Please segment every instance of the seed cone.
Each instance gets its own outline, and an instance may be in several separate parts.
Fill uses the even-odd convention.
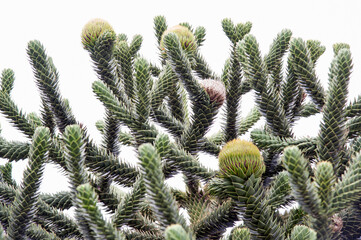
[[[81,38],[84,49],[89,50],[91,50],[95,44],[96,40],[100,37],[99,36],[105,32],[109,31],[115,33],[111,25],[106,21],[102,19],[94,19],[90,21],[89,21],[84,27],[82,31]]]
[[[164,43],[164,36],[168,34],[169,33],[175,33],[179,39],[183,49],[191,52],[195,51],[197,46],[194,35],[193,34],[188,28],[180,25],[176,25],[168,29],[163,33],[160,43],[160,47],[163,52],[165,50]]]
[[[224,102],[226,98],[226,91],[223,82],[211,79],[207,79],[200,81],[200,83],[201,87],[202,86],[209,96],[211,102],[216,104],[216,105],[220,107]]]
[[[264,173],[265,169],[265,165],[263,159],[259,150],[253,143],[243,140],[235,139],[225,144],[219,154],[219,165],[220,171],[223,176],[231,175],[235,175],[239,177],[244,179],[250,177],[252,174],[256,177],[260,177]]]

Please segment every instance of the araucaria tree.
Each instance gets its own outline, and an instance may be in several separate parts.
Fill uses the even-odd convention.
[[[0,168],[0,239],[164,239],[168,240],[217,239],[231,240],[240,239],[301,239],[357,239],[361,233],[361,96],[348,104],[348,85],[352,68],[352,59],[348,44],[340,43],[334,45],[334,56],[329,69],[328,86],[325,90],[315,72],[316,62],[326,49],[318,41],[293,38],[290,30],[283,30],[276,36],[267,55],[262,55],[255,37],[250,34],[252,23],[234,24],[229,18],[222,21],[223,31],[230,41],[230,54],[220,77],[210,69],[200,51],[205,38],[205,29],[184,23],[168,28],[165,17],[157,16],[154,20],[154,29],[159,48],[159,64],[154,64],[138,54],[143,38],[138,34],[129,41],[125,34],[116,34],[110,24],[100,19],[91,20],[84,28],[80,38],[84,48],[88,52],[98,78],[91,87],[96,97],[104,106],[106,115],[95,124],[102,135],[101,144],[94,144],[84,125],[79,124],[68,103],[60,94],[58,74],[52,59],[46,53],[44,46],[37,39],[28,43],[27,52],[41,96],[41,109],[39,113],[26,113],[18,108],[11,96],[15,73],[10,69],[3,69],[0,88],[0,111],[18,130],[28,137],[28,142],[9,141],[0,137],[0,157],[9,161]],[[57,164],[69,180],[70,189],[56,194],[39,193],[44,166],[49,163]],[[298,120],[319,113],[322,117],[318,137],[295,137],[293,127]],[[249,92],[254,93],[256,105],[245,118],[240,118],[240,104],[242,96]],[[29,159],[21,184],[17,184],[12,178],[12,162]],[[121,158],[120,145],[134,146],[140,163],[131,164]],[[217,157],[220,170],[212,170],[203,166],[198,159],[201,152]],[[186,191],[171,188],[164,182],[177,174],[183,174]],[[221,130],[213,136],[206,135],[221,108],[223,113]],[[260,129],[249,130],[262,117],[266,125]],[[244,140],[242,136],[250,130],[251,141]],[[64,210],[75,209],[73,216],[65,215]],[[225,236],[226,229],[231,227],[231,232]]]

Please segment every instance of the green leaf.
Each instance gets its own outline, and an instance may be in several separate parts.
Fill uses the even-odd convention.
[[[133,188],[130,192],[123,197],[120,203],[117,208],[114,216],[113,217],[113,223],[115,227],[119,228],[127,224],[134,219],[134,215],[140,208],[140,203],[142,202],[145,195],[145,190],[144,183],[142,178],[138,178],[136,182],[134,183]]]
[[[44,47],[39,41],[35,40],[28,43],[27,53],[29,57],[32,66],[36,81],[38,87],[41,93],[41,98],[46,102],[53,112],[56,119],[57,125],[60,131],[63,132],[66,126],[77,123],[74,117],[69,111],[66,106],[64,101],[61,96],[58,85],[58,75],[55,68],[51,58],[50,59],[47,55]]]
[[[354,138],[360,136],[361,132],[361,116],[357,116],[357,117],[352,118],[346,122],[346,127],[348,134],[348,138]]]
[[[131,109],[129,109],[127,105],[117,99],[111,91],[106,85],[99,81],[95,81],[92,85],[93,91],[96,95],[97,97],[105,106],[107,108],[114,112],[119,120],[129,126],[133,126],[136,121],[135,117],[131,113]]]
[[[130,44],[129,50],[131,55],[133,56],[133,59],[135,57],[137,53],[140,49],[142,44],[143,38],[141,35],[135,35],[132,40]]]
[[[16,196],[17,192],[17,187],[4,182],[0,182],[0,190],[1,202],[8,205],[13,203],[14,200]]]
[[[118,42],[114,49],[114,58],[117,63],[117,66],[120,67],[120,75],[119,77],[124,88],[124,91],[126,96],[133,101],[135,96],[134,76],[133,75],[134,68],[133,67],[134,61],[134,57],[131,53],[130,47],[129,47],[127,42],[125,41],[121,41],[119,42]],[[112,88],[110,88],[116,96],[121,95],[119,96],[124,95],[123,93],[118,93],[117,95],[118,88],[115,92]]]
[[[325,52],[326,48],[323,46],[321,46],[321,42],[316,40],[307,40],[306,43],[308,49],[310,53],[311,59],[314,65],[315,65],[319,57]]]
[[[6,240],[5,236],[6,237],[7,236],[4,230],[2,225],[0,223],[0,240]]]
[[[17,185],[15,181],[12,177],[12,164],[8,162],[4,165],[1,165],[0,168],[0,181],[9,185],[9,186],[13,186],[16,187]]]
[[[205,134],[212,124],[217,112],[218,108],[211,104],[209,96],[194,77],[192,73],[189,61],[185,53],[182,49],[178,37],[173,33],[169,33],[164,37],[164,41],[168,57],[172,67],[179,77],[188,93],[192,104],[193,120],[189,127],[184,132],[181,138],[181,144],[185,149],[193,154],[197,153],[197,146],[199,146],[199,141]]]
[[[175,224],[168,226],[165,232],[165,239],[168,240],[191,240],[191,239],[187,233],[184,229],[180,224]]]
[[[355,201],[360,199],[361,195],[361,155],[357,154],[352,160],[344,173],[339,181],[335,184],[334,189],[332,193],[332,197],[331,208],[333,213],[336,213],[346,208]]]
[[[245,227],[237,227],[233,229],[230,238],[230,240],[251,240],[251,234],[249,229]]]
[[[208,190],[211,195],[215,195],[220,197],[223,199],[230,197],[236,201],[237,207],[240,209],[244,223],[252,232],[252,237],[261,238],[284,239],[283,230],[281,226],[268,205],[264,193],[261,181],[261,178],[256,178],[253,174],[246,180],[233,175],[222,177],[221,179],[217,178],[212,179],[209,184]]]
[[[332,197],[332,189],[335,182],[335,178],[332,164],[329,162],[325,161],[321,161],[317,163],[314,173],[315,180],[317,191],[318,189],[318,194],[319,198],[320,198],[322,211],[326,214],[328,214],[329,209]]]
[[[270,47],[269,53],[265,56],[264,61],[268,71],[271,75],[272,76],[272,80],[273,88],[276,89],[276,92],[280,92],[281,88],[281,83],[283,78],[282,69],[283,64],[282,63],[282,59],[287,50],[288,50],[289,44],[292,34],[291,30],[285,29],[284,28],[277,36],[273,41],[273,42]]]
[[[239,132],[238,135],[242,135],[246,133],[261,117],[261,114],[258,108],[259,107],[255,107],[250,110],[250,111],[247,115],[247,116],[241,119],[240,122]]]
[[[303,209],[313,217],[317,219],[320,215],[320,205],[321,203],[316,190],[315,185],[311,181],[310,175],[308,169],[308,163],[306,159],[302,155],[301,151],[295,146],[285,148],[284,153],[284,160],[283,158],[284,165],[289,174],[290,178],[290,182],[292,189],[292,193]]]
[[[56,122],[54,114],[51,110],[51,108],[49,104],[43,99],[41,101],[41,117],[42,123],[44,126],[49,128],[51,135],[54,135],[56,130]]]
[[[27,230],[29,227],[32,219],[34,218],[39,187],[41,182],[42,175],[44,168],[44,164],[46,160],[50,135],[49,129],[42,127],[38,127],[34,133],[32,145],[30,149],[28,166],[24,172],[23,180],[21,185],[21,189],[16,196],[11,209],[9,225],[7,232],[10,238],[15,239],[23,239]]]
[[[286,73],[286,77],[282,85],[281,95],[282,97],[282,103],[285,114],[288,120],[292,123],[296,121],[300,114],[301,106],[305,99],[306,95],[301,87],[298,79],[295,73],[293,60],[291,54],[289,54],[287,60]]]
[[[42,126],[42,124],[41,120],[37,115],[36,113],[32,112],[33,113],[29,113],[27,116],[28,120],[33,127],[36,128]]]
[[[324,90],[319,80],[316,75],[314,67],[314,63],[312,61],[310,52],[307,47],[305,42],[300,38],[296,38],[291,41],[290,48],[290,52],[295,75],[300,79],[301,84],[305,89],[312,99],[312,100],[316,105],[318,109],[322,109],[325,102],[325,95]]]
[[[2,91],[0,91],[0,108],[1,112],[5,115],[5,117],[9,119],[11,123],[13,123],[15,126],[17,128],[22,132],[29,138],[32,138],[33,135],[35,130],[22,110],[19,110],[17,106],[13,101],[10,96]]]
[[[227,142],[233,139],[237,138],[238,133],[239,129],[239,108],[241,97],[241,79],[242,81],[241,68],[238,53],[236,50],[235,45],[231,51],[230,63],[228,71],[227,84],[226,93],[226,97],[227,101],[226,102],[225,117],[225,121],[223,126],[223,130],[225,137],[225,141]]]
[[[105,211],[112,213],[114,213],[116,209],[120,202],[119,199],[117,192],[112,184],[113,183],[111,179],[103,176],[104,177],[98,177],[100,178],[93,180],[92,178],[91,183],[92,187],[95,189],[96,193],[98,196],[100,202],[104,205],[105,209]]]
[[[200,26],[196,28],[194,32],[194,37],[195,35],[197,45],[198,47],[202,46],[204,41],[205,41],[206,31],[206,29],[204,27]]]
[[[168,28],[165,17],[160,15],[161,16],[158,16],[154,17],[154,29],[157,40],[159,45],[163,34],[167,29]]]
[[[288,199],[291,192],[291,186],[290,186],[288,173],[286,171],[282,171],[277,175],[273,181],[271,186],[267,192],[266,197],[268,201],[268,205],[274,210],[275,210],[282,206],[286,205]]]
[[[77,187],[77,199],[79,208],[77,212],[81,212],[85,219],[91,227],[95,234],[94,239],[107,239],[111,240],[115,239],[117,230],[112,227],[110,223],[108,223],[104,220],[100,210],[98,206],[97,207],[98,198],[94,190],[90,184],[83,184]],[[121,238],[124,239],[126,238]]]
[[[192,65],[194,72],[195,70],[195,74],[202,79],[219,79],[219,78],[215,72],[211,69],[209,65],[199,51],[196,51],[193,55],[193,57],[195,61],[195,65],[193,67]],[[199,48],[199,45],[198,46]]]
[[[149,201],[150,199],[152,209],[156,213],[156,217],[159,222],[162,229],[165,229],[168,225],[175,224],[182,224],[183,228],[188,229],[184,218],[179,214],[177,204],[174,198],[167,187],[164,182],[164,176],[162,171],[160,157],[155,148],[151,144],[147,143],[148,144],[143,144],[138,148],[139,154],[139,158],[141,161],[142,171],[145,182],[146,187],[146,191],[149,196]]]
[[[347,99],[349,79],[352,67],[351,55],[349,51],[350,50],[342,49],[335,58],[330,70],[329,88],[324,109],[323,110],[323,116],[320,127],[318,148],[319,158],[324,161],[329,161],[333,163],[333,166],[337,175],[339,175],[340,168],[342,168],[341,164],[341,160],[345,154],[345,149],[347,140],[346,131],[346,125],[345,112],[344,110]]]
[[[350,45],[346,43],[336,43],[334,44],[333,45],[333,49],[335,57],[337,54],[338,56],[339,51],[342,49],[350,49]]]
[[[13,88],[15,79],[15,74],[13,70],[11,69],[5,69],[2,71],[1,78],[1,91],[2,91],[6,94],[10,95],[11,92]]]
[[[56,240],[60,240],[62,239],[54,234],[54,233],[46,231],[45,229],[40,226],[36,224],[31,224],[31,225],[27,231],[26,236],[31,239],[43,239]]]
[[[358,137],[351,142],[351,145],[353,153],[357,153],[361,151],[361,136]]]
[[[118,139],[121,144],[129,146],[133,146],[135,144],[135,140],[132,134],[119,130],[118,135],[119,135],[119,139]],[[102,133],[104,133],[104,121],[100,120],[98,120],[95,125],[96,125],[96,128]]]
[[[233,44],[234,46],[238,41],[242,40],[245,35],[249,33],[252,27],[252,23],[248,22],[244,23],[245,24],[240,23],[236,25],[234,25],[231,19],[230,19],[227,18],[222,20],[222,28],[226,35]]]
[[[190,95],[191,100],[192,102],[196,100],[200,102],[207,102],[209,98],[206,93],[199,84],[191,73],[191,69],[189,61],[185,53],[182,49],[177,35],[173,33],[168,33],[164,38],[164,42],[171,65],[173,69],[177,74],[180,78],[184,84],[186,89]]]
[[[111,154],[107,153],[105,149],[99,149],[93,144],[89,143],[86,149],[86,166],[90,168],[94,172],[98,174],[103,177],[110,178],[117,183],[127,187],[131,187],[139,174],[138,169]]]
[[[301,224],[308,225],[308,216],[309,216],[306,212],[302,210],[302,207],[299,207],[298,205],[298,207],[291,209],[289,213],[288,212],[288,217],[286,221],[284,226],[285,230],[285,235],[288,236],[290,235],[292,230],[296,225]]]
[[[269,85],[268,81],[266,65],[262,59],[258,43],[253,35],[246,35],[242,41],[238,44],[237,49],[246,78],[251,82],[256,93],[256,101],[263,116],[265,116],[267,124],[274,134],[286,137],[291,137],[292,133],[284,111],[281,105],[280,96],[276,92],[276,90]]]
[[[318,113],[320,113],[320,111],[314,103],[308,102],[310,103],[303,104],[301,107],[300,111],[300,115],[303,117],[308,117],[314,115]]]
[[[84,237],[91,239],[95,239],[94,230],[90,226],[85,217],[80,210],[77,200],[77,187],[88,182],[87,176],[85,170],[85,146],[82,137],[82,133],[80,127],[77,125],[70,125],[66,127],[63,138],[65,143],[65,156],[67,168],[69,172],[70,187],[72,194],[72,198],[73,204],[76,208],[75,218],[79,224],[79,228]]]
[[[113,113],[109,109],[105,109],[105,120],[103,136],[102,147],[115,156],[119,156],[119,136],[120,122]]]
[[[306,226],[302,225],[298,225],[294,227],[291,233],[290,240],[316,240],[317,238],[317,236],[316,232],[312,229]]]
[[[150,112],[150,110],[149,105],[151,101],[150,96],[150,86],[151,78],[149,68],[149,66],[146,60],[142,58],[137,58],[134,63],[135,73],[136,85],[137,93],[136,112],[138,117],[138,121],[141,122],[146,122],[148,119]]]
[[[252,141],[256,144],[258,148],[278,153],[282,152],[285,147],[290,146],[296,146],[307,156],[312,157],[317,155],[315,151],[317,146],[317,139],[313,138],[306,138],[308,137],[298,139],[290,138],[282,138],[266,132],[266,131],[258,129],[254,129],[256,130],[251,131],[251,137]]]
[[[82,133],[81,128],[77,125],[71,125],[67,126],[64,134],[65,150],[65,157],[71,183],[71,187],[74,198],[76,193],[76,189],[79,185],[84,184],[88,181],[87,176],[85,170],[85,161],[84,142],[82,138]]]
[[[168,148],[170,153],[165,156],[167,157],[169,165],[175,165],[179,171],[182,171],[185,175],[186,176],[190,178],[197,178],[205,180],[208,180],[212,178],[215,174],[215,172],[201,165],[198,160],[194,156],[189,153],[188,153],[182,148],[173,143],[170,143]]]
[[[83,235],[79,231],[77,223],[72,218],[68,216],[64,213],[51,206],[44,201],[41,194],[37,204],[38,210],[37,215],[35,221],[41,223],[42,227],[46,228],[49,232],[53,232],[61,238],[80,237]]]
[[[197,239],[205,239],[214,238],[222,236],[228,227],[232,227],[238,219],[236,210],[233,202],[229,199],[228,201],[224,202],[218,206],[212,207],[210,201],[206,201],[202,207],[206,209],[199,209],[196,203],[191,205],[187,209],[189,213],[192,207],[195,212],[193,218],[192,228],[194,233],[197,237]],[[201,199],[194,199],[194,201],[197,201],[201,202],[205,200]]]
[[[113,52],[116,36],[113,31],[106,31],[99,36],[96,41],[94,47],[90,51],[90,56],[93,62],[98,78],[107,85],[118,98],[121,98],[123,95],[120,89],[120,85],[119,80],[115,77],[114,72],[114,66],[112,62],[113,60]]]
[[[347,117],[351,117],[360,116],[361,114],[361,95],[359,95],[356,100],[355,98],[352,103],[351,101],[348,106],[347,106],[345,110],[346,110],[346,115]]]

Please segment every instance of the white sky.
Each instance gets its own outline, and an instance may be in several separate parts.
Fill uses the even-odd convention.
[[[96,121],[102,119],[103,108],[92,92],[91,85],[96,79],[88,53],[81,47],[80,34],[85,23],[94,18],[103,18],[111,24],[117,33],[126,33],[130,40],[134,34],[143,35],[143,44],[140,52],[144,57],[157,63],[158,57],[153,27],[153,18],[158,15],[165,15],[169,27],[182,22],[189,22],[193,27],[204,26],[207,31],[206,39],[201,51],[213,70],[220,74],[224,63],[229,54],[230,44],[221,27],[221,19],[231,18],[234,23],[250,21],[254,24],[251,32],[258,39],[263,55],[267,52],[272,41],[283,28],[291,28],[294,37],[301,37],[306,40],[311,39],[320,40],[326,48],[325,54],[318,60],[317,73],[326,87],[328,69],[333,55],[332,44],[339,42],[345,42],[351,45],[354,62],[354,68],[350,85],[350,98],[356,97],[361,91],[361,1],[310,0],[296,1],[289,0],[279,1],[226,1],[146,1],[72,1],[0,1],[0,24],[2,32],[0,43],[0,69],[9,68],[14,69],[16,78],[12,96],[17,105],[26,112],[39,112],[40,100],[26,52],[27,41],[36,39],[41,41],[52,58],[60,74],[60,89],[63,97],[68,98],[76,118],[87,126],[92,137],[99,142],[100,136],[94,125]],[[66,188],[66,179],[47,166],[41,191],[54,192]],[[318,117],[312,117],[301,122],[296,128],[296,135],[301,136],[309,135],[316,136],[318,129]],[[4,117],[0,117],[2,136],[10,140],[25,140],[25,138],[7,122]],[[22,176],[25,161],[14,164],[14,176],[18,181]],[[252,95],[248,95],[242,100],[243,114],[247,114],[253,99]],[[218,164],[213,160],[210,164],[207,157],[201,157],[202,161],[214,166]],[[127,155],[125,150],[122,155]]]

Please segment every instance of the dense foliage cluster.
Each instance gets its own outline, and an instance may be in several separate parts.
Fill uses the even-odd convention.
[[[27,52],[41,96],[41,114],[22,112],[11,98],[15,72],[7,68],[1,74],[0,111],[18,130],[28,137],[28,142],[9,141],[0,137],[0,157],[9,161],[0,168],[0,239],[164,239],[168,240],[205,239],[241,240],[254,239],[294,240],[309,239],[357,239],[361,234],[361,96],[348,104],[347,99],[352,62],[349,46],[343,43],[334,44],[334,57],[331,63],[327,91],[322,85],[315,72],[316,61],[326,51],[319,41],[293,38],[290,30],[283,30],[275,38],[268,53],[262,57],[256,38],[250,34],[252,23],[234,24],[229,18],[222,21],[223,31],[230,41],[230,54],[220,77],[210,69],[200,51],[205,39],[205,28],[183,23],[169,28],[164,17],[158,15],[154,20],[154,29],[159,48],[159,65],[148,61],[138,54],[143,38],[138,34],[129,41],[125,34],[117,35],[110,24],[100,19],[91,20],[83,29],[81,41],[85,50],[88,51],[98,78],[92,85],[93,93],[105,107],[105,116],[95,124],[102,135],[102,142],[99,146],[93,142],[85,127],[77,121],[67,101],[60,93],[58,72],[42,44],[36,40],[28,42]],[[69,190],[51,194],[39,192],[44,166],[49,163],[56,164],[68,178],[71,186]],[[315,114],[322,115],[318,137],[294,137],[293,127],[300,118],[308,117]],[[245,118],[240,117],[240,104],[242,96],[250,91],[254,93],[256,106]],[[12,162],[29,159],[21,185],[12,180]],[[120,145],[133,146],[140,161],[137,166],[120,158]],[[199,162],[199,153],[206,153],[217,157],[220,170],[210,170]],[[187,191],[171,188],[164,182],[177,174],[183,174]],[[213,124],[221,107],[223,111],[222,130],[211,136],[205,135]],[[263,128],[250,130],[251,142],[240,139],[262,117],[266,121]],[[63,210],[75,209],[74,216],[66,215]],[[226,229],[231,227],[231,232],[225,236]],[[110,218],[105,219],[104,210]]]

